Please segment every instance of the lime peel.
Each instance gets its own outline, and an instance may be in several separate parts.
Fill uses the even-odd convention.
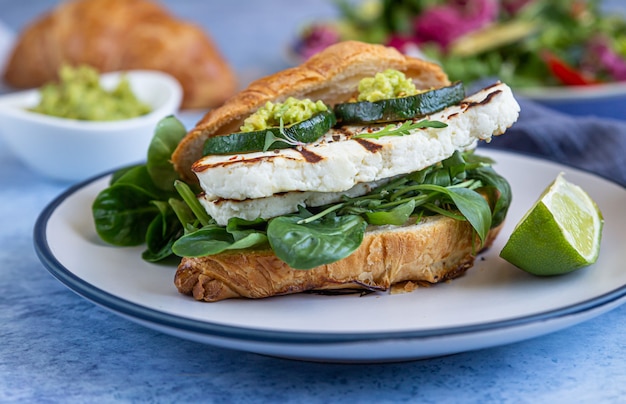
[[[502,258],[523,270],[536,275],[545,276],[564,274],[595,263],[599,255],[603,221],[602,215],[597,205],[583,189],[565,180],[561,172],[557,177],[544,191],[532,208],[525,214],[515,228],[500,254]]]

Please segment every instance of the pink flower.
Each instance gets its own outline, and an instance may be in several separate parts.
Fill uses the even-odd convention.
[[[587,53],[583,62],[583,68],[596,72],[600,71],[604,71],[616,81],[626,81],[626,61],[610,47],[606,38],[598,36],[590,41],[587,49]]]
[[[406,53],[407,48],[415,44],[415,39],[410,36],[404,36],[393,34],[387,40],[385,44],[389,46],[393,47],[404,53]]]
[[[308,27],[294,47],[297,54],[305,60],[322,50],[331,45],[338,42],[340,40],[340,36],[336,29],[331,25],[321,23],[323,24],[316,24]]]
[[[456,39],[463,35],[483,27],[497,20],[499,9],[499,5],[498,0],[452,0],[447,4],[433,7],[423,13],[414,20],[414,25],[415,39],[417,43],[432,42],[438,43],[441,47],[445,49]]]
[[[501,2],[501,6],[505,12],[509,14],[514,15],[524,7],[528,4],[533,2],[536,0],[502,0]]]

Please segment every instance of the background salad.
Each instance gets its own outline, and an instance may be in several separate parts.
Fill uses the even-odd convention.
[[[593,0],[368,0],[363,1],[335,0],[340,16],[337,20],[314,23],[305,27],[293,45],[294,54],[305,59],[327,46],[340,40],[355,39],[394,46],[405,53],[414,53],[439,62],[453,81],[460,80],[468,83],[488,77],[495,77],[517,88],[562,85],[585,85],[605,82],[626,81],[626,20],[623,15],[602,13],[601,1]]]

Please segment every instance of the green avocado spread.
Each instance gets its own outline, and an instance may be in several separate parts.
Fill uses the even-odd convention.
[[[123,76],[116,87],[109,91],[101,86],[98,71],[88,66],[72,67],[64,64],[59,71],[59,83],[47,83],[40,90],[40,103],[30,111],[53,116],[72,119],[94,121],[110,121],[127,119],[147,114],[151,110],[150,106],[140,101],[132,92],[128,79]]]
[[[402,72],[392,69],[388,69],[383,72],[379,72],[373,77],[364,78],[359,82],[358,89],[359,93],[357,101],[368,101],[373,102],[385,99],[404,97],[414,95],[419,93],[411,79],[407,79]]]
[[[279,127],[281,124],[286,126],[306,120],[318,113],[329,109],[321,100],[314,102],[309,99],[304,99],[300,100],[289,96],[283,103],[276,103],[268,102],[245,120],[243,125],[240,128],[241,132],[249,132],[258,131],[273,127]]]

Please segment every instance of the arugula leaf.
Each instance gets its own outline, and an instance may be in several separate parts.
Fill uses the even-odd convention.
[[[448,196],[476,231],[482,241],[484,242],[491,226],[491,210],[487,202],[482,195],[470,189],[454,187],[442,187],[437,185],[427,184],[422,184],[418,186],[420,189],[431,190]]]
[[[449,125],[439,121],[423,120],[417,122],[407,121],[403,122],[399,127],[394,124],[390,124],[378,131],[370,133],[362,133],[351,137],[354,139],[362,138],[367,139],[377,139],[386,136],[404,136],[410,134],[411,131],[416,129],[431,128],[444,128]]]
[[[306,143],[298,141],[292,138],[285,133],[281,133],[285,136],[283,137],[279,137],[275,135],[271,131],[267,131],[265,135],[263,151],[265,152],[271,149],[276,148],[275,144],[281,142],[291,146],[296,146],[305,145]]]

